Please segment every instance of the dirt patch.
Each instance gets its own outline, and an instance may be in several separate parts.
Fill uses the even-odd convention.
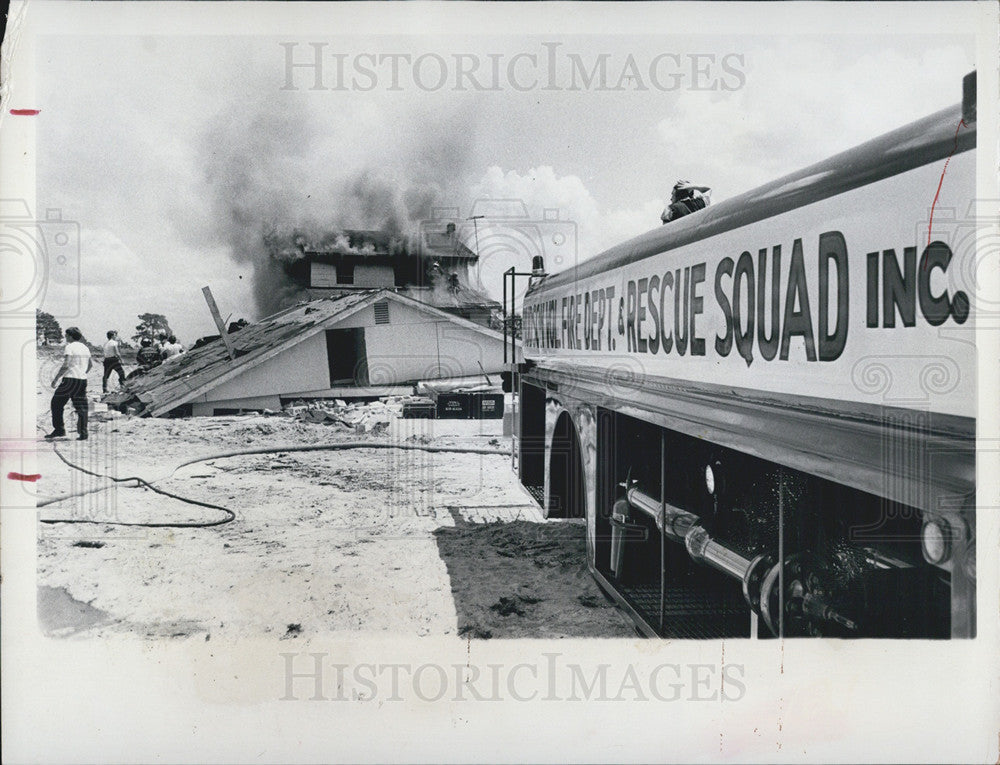
[[[570,521],[534,523],[523,521],[478,524],[465,522],[459,516],[454,526],[441,528],[434,532],[440,555],[448,570],[457,613],[459,635],[477,638],[631,637],[635,633],[624,615],[603,596],[586,568],[585,526],[582,522]]]

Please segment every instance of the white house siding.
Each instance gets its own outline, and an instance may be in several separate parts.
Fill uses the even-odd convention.
[[[284,391],[303,390],[329,386],[329,370],[327,358],[325,333],[321,331],[268,360],[250,368],[233,378],[215,387],[198,400],[208,401],[280,394]]]
[[[394,287],[395,283],[394,269],[391,265],[381,264],[356,263],[353,267],[353,280],[349,286],[371,288]],[[337,264],[318,261],[310,261],[310,286],[317,288],[334,288],[346,286],[338,280]]]
[[[502,342],[475,331],[446,321],[392,326],[366,327],[365,336],[370,383],[375,384],[390,384],[416,380],[467,376],[481,373],[479,362],[488,371],[499,371],[502,367]]]
[[[393,287],[395,283],[394,269],[388,265],[374,265],[359,263],[354,267],[354,286],[359,287],[369,287],[373,288],[380,287]]]
[[[394,300],[386,298],[389,308],[389,315],[390,325],[423,324],[438,320],[426,313],[410,306],[402,304]],[[351,315],[346,317],[329,328],[339,328],[375,327],[374,306],[369,305]]]
[[[328,329],[364,328],[369,380],[373,391],[358,390],[358,395],[377,393],[376,387],[399,385],[421,380],[475,376],[482,374],[480,363],[487,372],[503,371],[503,340],[389,299],[389,324],[375,325],[374,308],[370,305],[332,325]],[[212,414],[215,409],[273,409],[280,406],[279,397],[345,395],[345,386],[330,387],[325,331],[320,331],[285,351],[223,383],[194,400],[194,414]]]

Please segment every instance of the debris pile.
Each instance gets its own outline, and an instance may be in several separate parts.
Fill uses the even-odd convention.
[[[490,386],[455,386],[443,392],[421,383],[417,386],[418,392],[426,395],[389,396],[372,401],[348,403],[341,399],[298,399],[284,406],[281,412],[264,411],[266,415],[289,416],[302,422],[338,426],[363,434],[367,433],[378,434],[386,432],[394,420],[401,418],[452,418],[457,415],[450,410],[456,409],[460,419],[487,419],[503,415],[503,393]]]
[[[281,415],[288,416],[303,422],[338,426],[355,431],[360,434],[366,433],[377,434],[384,433],[394,420],[402,416],[404,405],[415,397],[405,396],[383,398],[369,402],[353,402],[349,404],[342,399],[328,400],[296,400],[283,408]]]
[[[104,422],[123,418],[125,415],[118,411],[109,407],[106,403],[91,401],[89,403],[89,420],[92,422]]]

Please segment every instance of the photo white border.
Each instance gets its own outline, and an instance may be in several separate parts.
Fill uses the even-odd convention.
[[[79,762],[560,761],[925,762],[995,762],[999,756],[1000,618],[998,614],[1000,527],[1000,504],[1000,422],[996,402],[998,327],[979,326],[978,508],[978,638],[970,641],[652,641],[648,640],[470,641],[457,638],[408,638],[359,633],[349,641],[320,639],[227,641],[55,640],[40,635],[35,614],[37,527],[30,494],[20,483],[2,479],[2,725],[4,762]],[[398,5],[279,3],[32,3],[12,2],[4,62],[3,114],[0,118],[0,188],[5,198],[25,198],[35,210],[34,122],[8,114],[11,108],[40,107],[34,100],[35,40],[41,34],[269,35],[432,34],[491,33],[645,35],[662,28],[671,34],[779,31],[783,34],[959,33],[977,30],[979,199],[998,200],[998,16],[996,3],[839,3],[503,4],[413,3]],[[647,674],[660,664],[744,665],[746,692],[737,702],[512,701],[281,701],[285,688],[281,652],[324,653],[335,663],[532,664],[543,667],[547,651],[587,667],[633,665]],[[18,327],[0,318],[0,364],[4,377],[0,417],[4,443],[1,472],[34,472],[34,373],[21,350],[34,340],[34,325]],[[1000,269],[987,270],[983,291],[997,300]],[[10,382],[23,373],[23,387]]]

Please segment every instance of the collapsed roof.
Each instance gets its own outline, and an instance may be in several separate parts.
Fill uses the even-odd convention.
[[[154,416],[162,416],[251,367],[267,360],[316,333],[378,301],[389,300],[405,304],[499,339],[503,336],[498,332],[388,289],[379,289],[353,292],[301,303],[255,322],[226,336],[236,356],[232,360],[221,337],[173,358],[150,370],[126,381],[123,389],[104,398],[111,406],[138,406],[138,414]]]

